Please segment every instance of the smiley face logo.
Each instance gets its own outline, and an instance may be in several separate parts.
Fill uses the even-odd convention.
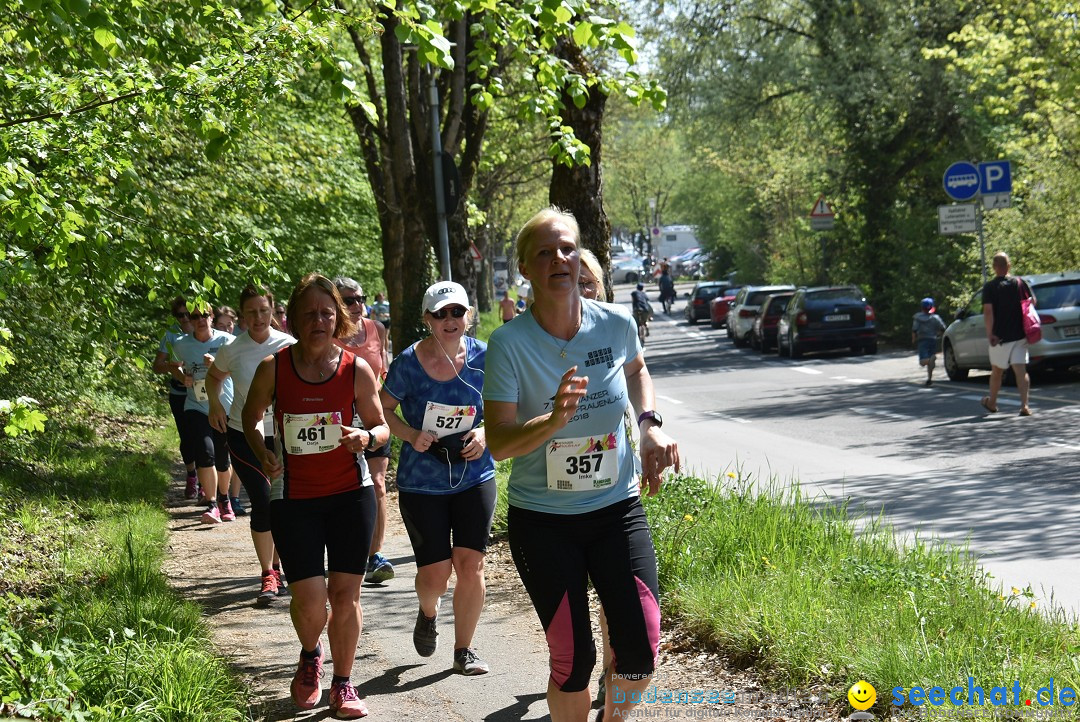
[[[859,680],[848,690],[848,699],[853,708],[862,711],[869,709],[876,702],[876,691],[874,687],[864,680]]]

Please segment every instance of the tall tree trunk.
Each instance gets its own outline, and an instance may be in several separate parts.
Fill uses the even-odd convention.
[[[595,253],[605,271],[605,284],[608,301],[613,300],[610,275],[610,244],[611,228],[603,204],[602,149],[602,123],[607,97],[597,84],[589,88],[588,99],[582,108],[577,107],[570,96],[564,93],[562,99],[564,108],[561,114],[563,123],[572,128],[577,138],[590,148],[590,164],[569,167],[557,160],[554,163],[548,198],[552,204],[573,214],[580,227],[582,245]],[[596,74],[581,49],[570,39],[561,39],[557,45],[554,54],[568,63],[573,71],[585,77],[591,77]]]
[[[491,263],[490,225],[485,225],[476,233],[474,242],[483,259],[480,264],[477,280],[476,299],[478,310],[482,312],[489,312],[494,306],[493,296],[492,275],[493,271]]]
[[[379,21],[384,28],[379,41],[380,62],[372,62],[364,38],[351,26],[348,31],[364,71],[367,94],[378,116],[372,119],[359,105],[345,106],[359,138],[380,221],[385,280],[391,305],[392,332],[396,349],[402,349],[422,337],[422,293],[433,280],[430,270],[431,252],[439,253],[439,233],[435,199],[434,168],[435,159],[432,138],[431,79],[435,73],[440,107],[440,139],[443,150],[457,160],[460,177],[459,195],[464,202],[474,181],[489,111],[481,111],[468,101],[468,89],[477,84],[486,86],[496,75],[479,78],[468,68],[467,55],[474,41],[467,31],[472,14],[449,24],[447,36],[455,41],[455,69],[446,72],[420,61],[414,53],[405,53],[395,32],[401,22],[386,8],[381,6]],[[476,297],[476,273],[470,257],[470,241],[465,202],[447,218],[452,277]]]

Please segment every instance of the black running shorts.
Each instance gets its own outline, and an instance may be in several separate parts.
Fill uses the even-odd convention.
[[[315,576],[323,576],[327,571],[361,575],[365,572],[376,516],[376,499],[373,485],[338,494],[310,499],[283,499],[270,501],[271,529],[287,580],[290,584]],[[324,553],[327,563],[324,567]]]
[[[467,548],[486,553],[494,512],[497,493],[496,482],[492,479],[469,488],[462,492],[450,494],[427,494],[399,491],[399,509],[413,548],[417,567],[451,559],[453,548]]]

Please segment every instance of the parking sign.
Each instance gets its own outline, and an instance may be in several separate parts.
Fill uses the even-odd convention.
[[[978,167],[980,182],[979,192],[983,195],[1004,194],[1011,194],[1011,169],[1010,162],[1006,161],[981,162]]]

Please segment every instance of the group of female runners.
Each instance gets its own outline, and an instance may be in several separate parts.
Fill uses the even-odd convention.
[[[387,362],[384,327],[363,317],[364,296],[354,281],[307,274],[292,292],[285,311],[290,334],[271,329],[274,301],[267,291],[249,286],[240,297],[240,311],[248,330],[229,343],[214,346],[198,313],[187,312],[193,326],[186,337],[169,341],[183,366],[169,368],[193,404],[200,364],[205,364],[206,422],[197,428],[211,442],[191,452],[205,492],[222,497],[217,442],[228,449],[251,500],[252,536],[264,577],[260,599],[272,600],[282,587],[278,556],[292,597],[292,619],[302,650],[289,692],[297,706],[309,710],[321,700],[322,634],[326,629],[334,664],[328,708],[334,717],[354,720],[369,713],[349,679],[362,626],[361,583],[380,568],[378,549],[385,524],[385,475],[391,433],[404,441],[396,473],[400,513],[415,553],[418,609],[413,631],[415,651],[426,658],[437,650],[439,603],[455,573],[453,669],[469,676],[490,671],[472,645],[485,597],[484,558],[495,507],[494,458],[516,458],[509,483],[509,546],[548,638],[550,673],[547,695],[552,720],[583,722],[590,712],[589,682],[595,659],[587,597],[590,581],[599,595],[610,630],[610,663],[605,655],[605,681],[631,693],[644,688],[655,665],[659,633],[656,559],[638,490],[658,491],[662,469],[679,465],[677,445],[664,433],[632,317],[624,308],[583,298],[601,272],[581,268],[578,226],[571,215],[549,208],[528,221],[516,240],[519,270],[532,284],[536,300],[527,312],[493,332],[489,346],[464,334],[473,314],[465,289],[453,282],[434,283],[423,296],[423,321],[431,333]],[[598,720],[626,712],[641,695],[609,695]],[[640,464],[636,464],[626,412],[630,403],[638,412]]]

